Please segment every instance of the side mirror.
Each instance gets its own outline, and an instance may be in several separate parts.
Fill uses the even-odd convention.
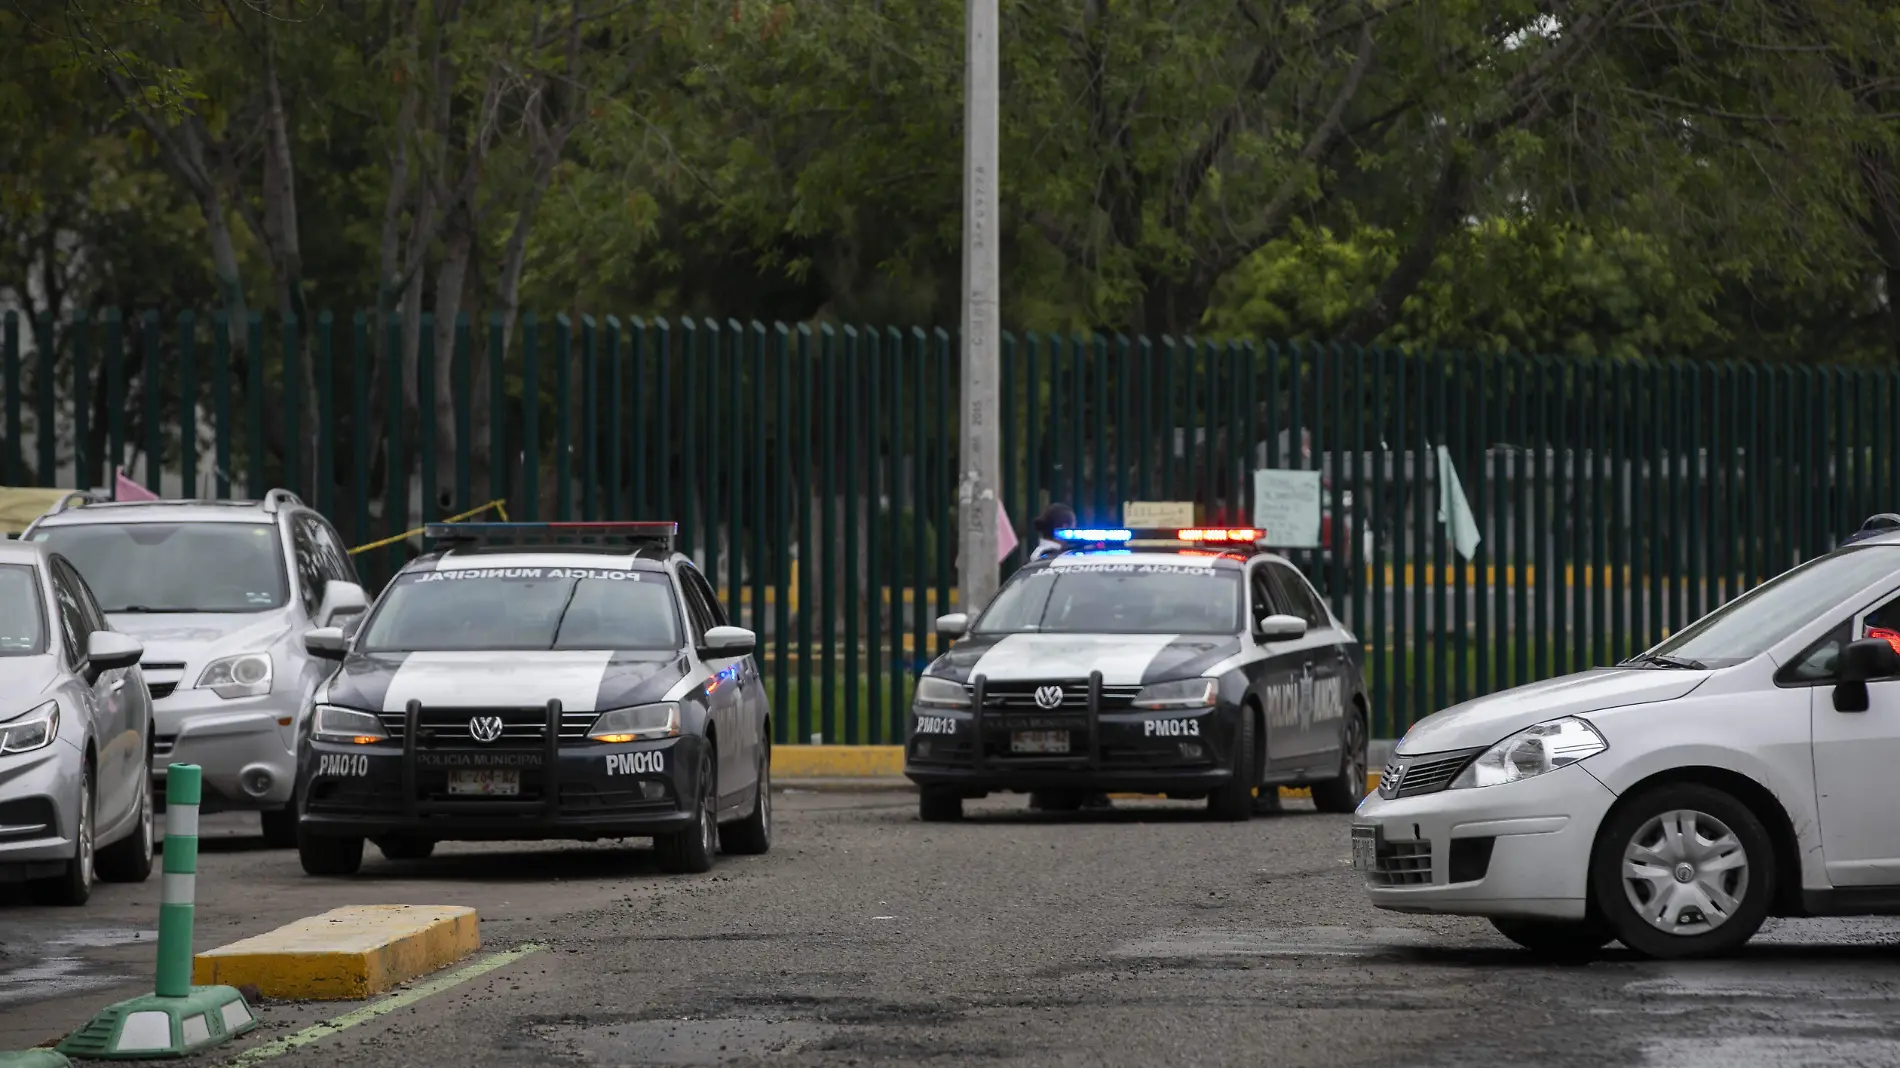
[[[357,583],[340,580],[329,580],[325,584],[315,620],[320,628],[328,628],[336,625],[340,617],[359,615],[367,610],[369,602],[365,589]]]
[[[757,644],[756,634],[748,629],[732,626],[719,626],[708,629],[697,651],[702,658],[733,658],[750,655],[755,651]]]
[[[129,636],[113,631],[95,631],[89,635],[87,643],[88,679],[94,681],[106,671],[128,668],[138,664],[143,654],[142,644]]]
[[[1258,621],[1255,630],[1256,636],[1263,641],[1286,641],[1299,639],[1307,633],[1307,622],[1300,617],[1284,614],[1272,614]]]
[[[347,653],[348,642],[340,628],[334,627],[326,627],[312,630],[304,633],[304,646],[311,655],[322,659],[340,661],[344,659]]]
[[[967,613],[952,613],[938,617],[935,624],[936,633],[945,637],[954,639],[962,636],[966,633],[969,621]]]
[[[1839,680],[1834,692],[1834,705],[1838,712],[1866,712],[1871,705],[1867,685],[1869,681],[1900,677],[1900,654],[1885,639],[1859,639],[1851,642],[1843,649],[1837,662],[1836,671]]]

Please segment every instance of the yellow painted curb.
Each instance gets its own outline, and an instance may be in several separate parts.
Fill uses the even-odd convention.
[[[281,999],[314,1000],[359,1000],[449,965],[480,949],[478,918],[473,909],[455,906],[365,905],[344,907],[280,927],[276,930],[198,954],[194,959],[193,982],[199,985],[255,985],[264,996]]]
[[[790,778],[884,777],[903,775],[904,751],[902,745],[786,745],[773,747],[771,764],[773,777]]]

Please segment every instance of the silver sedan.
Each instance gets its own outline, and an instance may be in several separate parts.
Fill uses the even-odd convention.
[[[26,882],[33,897],[45,904],[82,905],[89,899],[94,879],[140,883],[150,875],[155,851],[151,766],[153,740],[151,698],[138,666],[143,650],[137,641],[110,628],[84,581],[64,558],[32,543],[0,542],[0,882]]]

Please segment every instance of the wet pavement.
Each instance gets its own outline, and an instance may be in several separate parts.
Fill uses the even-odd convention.
[[[1476,920],[1401,916],[1370,909],[1347,866],[1346,817],[1318,815],[1296,801],[1285,814],[1242,825],[1205,823],[1194,805],[1120,802],[1115,812],[1067,817],[1025,813],[1019,798],[975,802],[965,824],[921,825],[908,794],[780,794],[780,840],[770,856],[724,859],[711,876],[663,877],[645,846],[448,846],[432,861],[391,863],[374,856],[355,880],[306,879],[291,852],[263,850],[241,819],[214,817],[200,871],[201,946],[215,945],[344,903],[472,904],[482,913],[485,949],[541,948],[350,1028],[268,1045],[356,1007],[348,1004],[263,1004],[264,1029],[193,1064],[421,1066],[552,1065],[1202,1065],[1345,1066],[1643,1065],[1800,1068],[1900,1064],[1900,921],[1826,920],[1777,922],[1733,960],[1660,964],[1614,950],[1587,966],[1540,965]],[[148,989],[158,880],[138,888],[106,887],[84,912],[45,910],[0,900],[0,1050],[61,1034],[106,1001]]]

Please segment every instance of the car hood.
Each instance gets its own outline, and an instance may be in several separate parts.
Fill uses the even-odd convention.
[[[57,683],[59,676],[58,658],[50,654],[32,656],[16,656],[0,657],[0,721],[4,721],[24,712],[38,704],[42,696]]]
[[[259,651],[269,648],[285,635],[289,625],[282,613],[273,612],[264,614],[130,613],[109,614],[107,618],[113,629],[139,640],[145,649],[143,664],[189,664],[219,650],[235,653]]]
[[[657,702],[682,678],[688,664],[678,652],[632,651],[540,651],[532,652],[462,652],[366,653],[349,655],[319,701],[369,711],[402,711],[412,699],[429,708],[523,708],[541,706],[556,698],[567,711],[594,711]]]
[[[1506,690],[1445,709],[1418,721],[1400,741],[1395,751],[1403,756],[1493,745],[1514,732],[1550,719],[1623,706],[1674,700],[1687,696],[1710,677],[1710,672],[1655,668],[1605,668],[1582,672]]]
[[[1195,676],[1241,650],[1241,640],[1229,635],[1024,633],[1003,635],[976,635],[960,640],[933,663],[928,674],[966,683],[979,674],[992,681],[1078,680],[1100,669],[1104,685],[1138,685]]]

